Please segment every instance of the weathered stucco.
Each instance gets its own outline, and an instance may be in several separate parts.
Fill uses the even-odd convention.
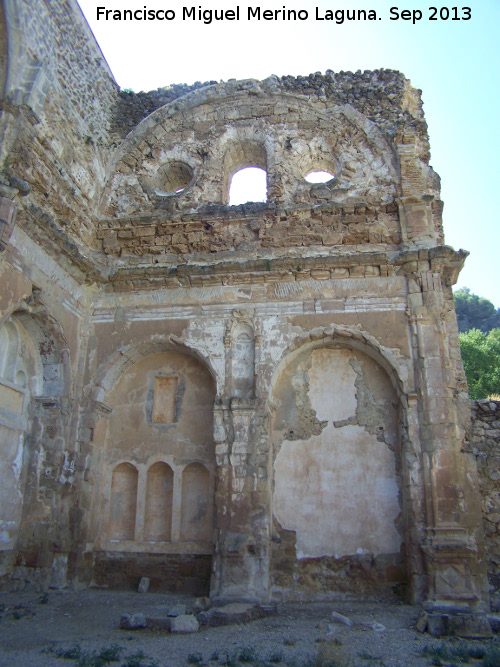
[[[394,553],[399,551],[401,540],[394,523],[400,512],[394,454],[383,440],[384,424],[377,424],[379,434],[371,433],[358,424],[355,380],[357,376],[349,364],[352,353],[348,350],[333,350],[323,349],[312,352],[305,374],[311,406],[322,426],[322,432],[305,440],[294,440],[282,444],[275,461],[274,511],[276,519],[284,529],[296,531],[297,557],[343,556],[364,553]],[[323,526],[321,532],[317,530],[318,524]]]
[[[451,290],[467,254],[444,245],[438,177],[429,165],[429,144],[420,95],[400,73],[388,70],[180,86],[137,96],[119,92],[75,2],[49,4],[4,0],[0,25],[6,74],[2,85],[0,203],[0,432],[2,451],[0,470],[0,585],[22,588],[91,584],[134,588],[142,576],[150,577],[153,589],[209,594],[214,600],[404,596],[438,613],[444,605],[476,619],[489,604],[475,458],[463,446],[470,415]],[[249,165],[266,170],[267,201],[230,207],[227,196],[233,174]],[[304,179],[311,170],[326,170],[333,178],[315,186]]]

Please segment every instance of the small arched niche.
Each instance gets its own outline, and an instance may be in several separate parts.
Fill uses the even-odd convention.
[[[211,540],[212,508],[213,502],[210,496],[210,475],[207,469],[201,463],[191,463],[183,469],[182,478],[181,517],[181,540],[185,542],[207,542]]]
[[[240,322],[235,325],[231,334],[231,360],[230,364],[231,378],[231,390],[232,396],[239,398],[252,398],[254,394],[255,372],[254,364],[255,350],[254,332],[252,326],[245,322]]]
[[[144,530],[144,536],[146,540],[155,541],[170,541],[171,537],[173,492],[173,472],[170,466],[163,462],[157,462],[148,469],[147,476],[146,499]]]
[[[138,473],[137,469],[132,464],[125,462],[115,467],[112,474],[110,506],[109,535],[111,540],[134,540],[135,534],[136,509],[137,503]]]
[[[267,202],[267,155],[264,146],[256,142],[250,141],[244,141],[235,144],[227,151],[224,160],[223,197],[223,202],[232,205],[236,205],[248,202]],[[237,183],[240,179],[244,183]]]

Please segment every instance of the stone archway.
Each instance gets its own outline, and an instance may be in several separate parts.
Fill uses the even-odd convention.
[[[100,381],[107,387],[100,419],[96,422],[91,449],[90,476],[92,480],[90,521],[87,542],[92,552],[94,580],[99,584],[119,588],[135,588],[142,576],[149,576],[153,590],[168,590],[202,594],[208,594],[213,542],[215,451],[213,440],[213,410],[215,384],[209,369],[197,358],[177,345],[160,351],[156,347],[144,356],[132,354],[133,362],[122,365],[120,375],[110,368]]]
[[[274,539],[271,560],[271,584],[273,595],[304,598],[331,597],[342,595],[374,596],[381,593],[402,592],[406,587],[408,577],[405,553],[404,489],[400,421],[400,401],[397,390],[372,349],[368,355],[366,345],[349,346],[345,338],[320,338],[299,347],[282,364],[274,382],[272,400],[271,440],[273,485],[272,490],[272,510]]]

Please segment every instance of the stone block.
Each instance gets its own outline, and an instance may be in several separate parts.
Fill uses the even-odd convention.
[[[150,579],[147,577],[142,577],[139,583],[138,590],[139,593],[147,593],[149,589],[150,583]]]
[[[127,630],[135,630],[145,628],[147,627],[147,621],[145,615],[141,613],[136,613],[138,614],[122,615],[120,621],[120,628]]]
[[[171,625],[170,629],[172,634],[190,634],[198,632],[199,628],[199,623],[194,615],[183,614],[175,617],[171,619]]]

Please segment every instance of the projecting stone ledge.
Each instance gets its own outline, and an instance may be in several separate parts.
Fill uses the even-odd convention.
[[[244,624],[267,616],[276,614],[277,610],[274,606],[270,607],[263,607],[257,604],[249,603],[230,603],[220,607],[215,607],[206,612],[198,613],[197,618],[201,625],[205,625],[211,627],[216,627],[234,624]]]

